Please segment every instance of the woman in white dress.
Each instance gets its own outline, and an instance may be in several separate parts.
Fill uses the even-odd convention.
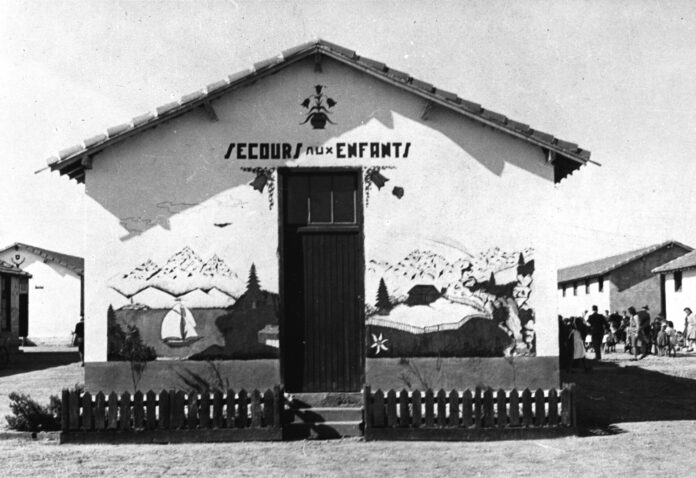
[[[688,307],[684,309],[685,315],[685,339],[688,346],[687,352],[691,352],[696,351],[696,314]]]
[[[582,361],[583,369],[587,372],[589,369],[585,357],[585,346],[583,338],[583,333],[585,326],[582,317],[577,317],[572,324],[572,328],[569,339],[573,347],[573,359],[570,365],[570,371],[572,373],[573,367],[578,360]]]

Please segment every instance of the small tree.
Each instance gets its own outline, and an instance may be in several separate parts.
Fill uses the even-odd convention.
[[[383,278],[381,278],[378,288],[377,295],[377,299],[376,306],[378,315],[388,315],[389,310],[391,309],[391,304],[387,288],[385,282]]]

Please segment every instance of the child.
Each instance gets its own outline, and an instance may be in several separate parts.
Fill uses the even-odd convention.
[[[667,326],[666,322],[662,324],[658,333],[657,331],[656,344],[658,356],[664,356],[667,351],[668,353],[669,337],[666,332]]]
[[[616,336],[614,327],[610,326],[607,330],[603,338],[604,349],[605,353],[615,352],[616,340]]]
[[[571,332],[569,336],[569,340],[572,345],[573,355],[569,367],[569,372],[571,372],[572,374],[573,366],[577,360],[581,361],[584,369],[587,373],[589,371],[589,367],[585,358],[585,346],[582,335],[582,331],[584,331],[585,326],[582,318],[578,317],[573,323]]]
[[[667,351],[669,357],[676,357],[677,335],[672,321],[667,321],[667,326],[665,330],[669,340],[668,339]]]

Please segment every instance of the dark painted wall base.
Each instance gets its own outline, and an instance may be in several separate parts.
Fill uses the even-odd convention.
[[[449,358],[367,359],[366,381],[374,390],[403,389],[425,389],[429,388],[451,390],[473,389],[478,387],[510,390],[514,388],[521,390],[527,388],[531,390],[557,388],[560,384],[558,357],[474,358]]]
[[[282,440],[282,428],[260,428],[256,429],[220,429],[198,430],[150,430],[128,431],[74,431],[60,432],[60,443],[100,443],[157,444],[203,442],[267,441],[277,441]]]
[[[257,389],[262,390],[271,389],[281,382],[278,359],[262,359],[260,360],[238,360],[205,362],[199,361],[185,361],[173,360],[148,362],[140,378],[136,378],[136,387],[134,387],[134,381],[129,362],[97,362],[85,364],[85,390],[91,393],[116,391],[116,392],[140,390],[144,393],[150,390],[156,391],[173,389],[186,391],[210,389],[225,389],[232,388],[238,391],[243,388],[247,390]]]
[[[450,358],[366,359],[366,383],[370,384],[373,390],[402,389],[473,389],[477,387],[485,387],[522,390],[527,387],[531,390],[556,388],[560,386],[558,357],[520,357],[516,358]],[[148,362],[140,378],[136,377],[137,389],[145,392],[175,389],[187,391],[207,388],[261,390],[272,388],[281,382],[279,359],[262,359],[258,360],[236,360],[207,362],[174,360]],[[101,362],[85,364],[85,387],[88,392],[134,391],[134,381],[129,362]]]
[[[552,438],[576,435],[578,430],[574,427],[557,426],[557,427],[523,428],[525,427],[507,428],[469,429],[463,428],[377,428],[365,430],[365,439],[369,441],[374,440],[409,441],[487,441],[533,439]]]

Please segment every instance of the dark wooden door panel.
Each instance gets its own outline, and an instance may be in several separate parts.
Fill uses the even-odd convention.
[[[303,233],[305,309],[305,353],[304,358],[305,380],[304,387],[309,391],[359,391],[362,372],[362,346],[363,328],[361,311],[358,306],[361,302],[359,257],[361,253],[360,233],[330,233]]]

